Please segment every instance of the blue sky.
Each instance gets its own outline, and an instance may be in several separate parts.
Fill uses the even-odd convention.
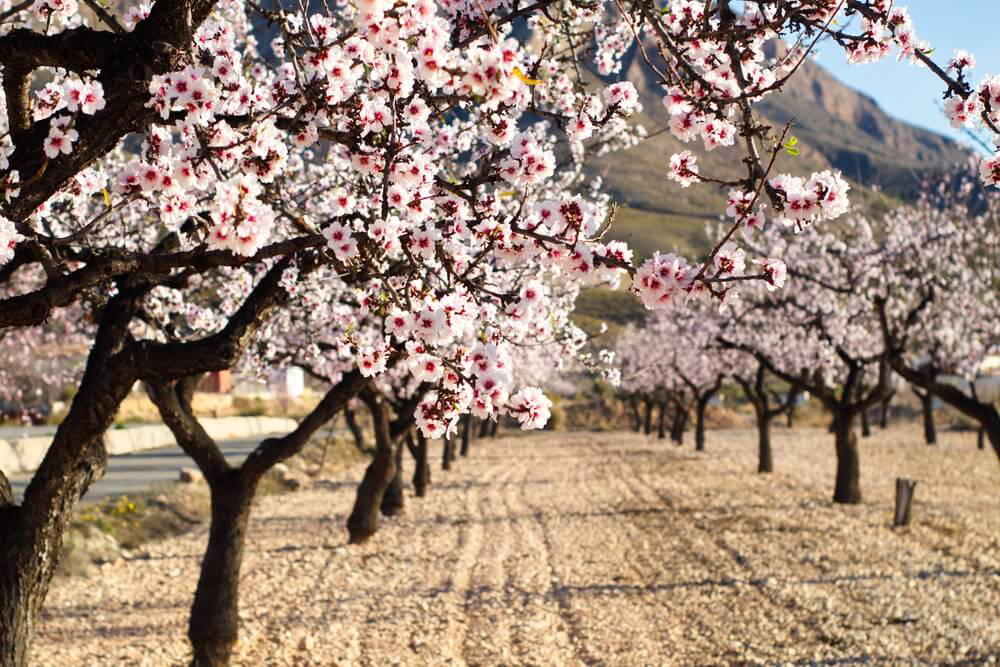
[[[898,61],[893,56],[875,64],[848,65],[843,52],[836,44],[828,43],[819,47],[817,62],[847,84],[871,96],[891,115],[960,140],[962,133],[952,129],[940,110],[939,104],[944,87],[929,70]],[[897,3],[909,8],[918,37],[929,41],[935,49],[933,57],[943,65],[957,48],[962,48],[976,55],[977,66],[970,78],[975,86],[986,74],[1000,74],[1000,0],[901,0]]]

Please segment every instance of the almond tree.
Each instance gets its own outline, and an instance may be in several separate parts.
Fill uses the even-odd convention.
[[[960,57],[948,71],[934,64],[904,11],[881,0],[797,0],[746,3],[741,15],[727,2],[672,1],[667,12],[647,1],[601,5],[547,0],[524,6],[475,1],[367,0],[337,10],[273,7],[227,0],[159,0],[118,15],[88,0],[89,21],[71,0],[38,0],[5,10],[0,47],[6,117],[0,176],[6,197],[0,221],[0,265],[6,282],[30,267],[42,267],[46,281],[0,300],[0,329],[38,325],[54,311],[94,295],[97,330],[78,392],[21,506],[0,486],[0,661],[23,666],[32,629],[51,577],[71,508],[105,465],[101,436],[135,380],[171,383],[192,374],[232,366],[268,317],[290,300],[286,270],[307,274],[327,265],[384,319],[403,313],[402,330],[386,323],[380,341],[350,343],[362,378],[383,373],[392,358],[393,336],[435,348],[449,338],[450,317],[465,318],[482,299],[501,322],[509,306],[525,306],[528,276],[555,271],[575,283],[629,273],[644,304],[659,307],[698,289],[723,299],[734,286],[715,270],[718,247],[700,264],[661,254],[634,268],[627,247],[600,240],[614,212],[607,196],[576,188],[586,156],[634,142],[643,134],[625,121],[637,102],[635,86],[623,79],[596,91],[580,74],[590,48],[598,71],[611,76],[634,37],[649,35],[656,48],[643,49],[646,66],[663,80],[674,135],[713,147],[743,141],[747,176],[737,180],[701,175],[690,156],[674,156],[668,175],[684,182],[725,183],[741,198],[729,235],[766,213],[802,223],[832,219],[847,210],[846,182],[835,172],[798,176],[770,173],[784,139],[755,118],[750,103],[779,88],[822,34],[834,35],[855,61],[883,57],[895,47],[945,80],[954,119],[978,119],[995,131],[993,81],[974,89],[964,80],[970,63]],[[254,287],[240,307],[202,338],[159,341],[132,335],[154,288],[185,289],[223,267],[253,269]],[[447,432],[472,404],[477,384],[496,373],[504,330],[485,318],[481,327],[487,340],[462,389],[445,387],[417,413],[425,434]],[[536,388],[507,386],[490,401],[533,427],[543,420],[546,400]],[[776,64],[765,61],[761,44],[774,36],[807,45]],[[251,14],[277,30],[264,59],[250,25]],[[842,28],[837,13],[863,15],[860,29]],[[523,17],[535,36],[516,38],[512,25]],[[996,160],[983,162],[984,179],[996,180]],[[466,358],[439,360],[465,370]]]
[[[885,236],[881,258],[883,270],[879,283],[866,293],[878,313],[882,332],[892,368],[928,398],[935,396],[977,422],[1000,457],[1000,419],[995,396],[983,396],[977,386],[978,369],[984,358],[1000,349],[1000,235],[1000,201],[994,192],[979,192],[967,174],[959,174],[957,187],[953,181],[929,188],[925,197],[913,206],[902,207],[886,216],[882,224]]]
[[[857,286],[869,284],[879,269],[879,259],[869,223],[855,219],[840,224],[840,230],[825,232],[812,225],[795,235],[773,226],[751,242],[763,254],[781,254],[787,258],[789,274],[794,278],[785,290],[761,289],[749,294],[736,317],[740,325],[726,330],[720,338],[726,345],[751,354],[768,372],[819,399],[832,415],[837,462],[834,503],[861,503],[860,458],[855,430],[861,412],[880,402],[889,389],[889,364],[881,339],[871,333],[878,330],[877,316]],[[776,284],[784,281],[784,275],[774,275]]]
[[[771,423],[777,417],[788,412],[797,398],[796,393],[790,390],[783,395],[772,390],[768,383],[768,372],[766,366],[750,355],[743,355],[734,362],[730,371],[733,379],[741,388],[747,400],[753,408],[758,437],[758,473],[770,473],[774,472],[773,454],[771,442]]]

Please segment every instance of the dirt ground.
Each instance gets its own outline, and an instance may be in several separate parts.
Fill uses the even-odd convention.
[[[823,430],[774,430],[776,474],[756,475],[754,434],[747,431],[710,431],[704,455],[629,433],[546,434],[475,441],[472,454],[446,473],[436,469],[427,499],[408,497],[405,515],[384,522],[370,544],[348,548],[343,527],[362,469],[359,465],[293,494],[263,498],[253,516],[243,578],[242,629],[237,665],[488,666],[498,665],[659,667],[665,665],[793,664],[798,665],[994,664],[1000,657],[1000,466],[991,450],[977,451],[973,433],[942,433],[939,446],[926,447],[913,427],[890,429],[862,442],[864,505],[832,506],[833,442]],[[102,565],[98,576],[59,580],[50,595],[34,647],[32,666],[181,665],[187,653],[186,618],[207,533],[204,528],[148,547],[136,558]],[[890,526],[895,477],[917,478],[913,528],[894,530]]]

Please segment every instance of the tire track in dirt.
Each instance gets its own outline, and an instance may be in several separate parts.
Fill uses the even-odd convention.
[[[655,487],[648,477],[651,468],[658,471],[664,460],[678,461],[672,450],[639,443],[629,452],[620,452],[609,471],[609,480],[623,489],[622,496],[640,508],[664,508],[662,513],[651,512],[642,514],[628,511],[627,507],[616,508],[622,519],[633,526],[638,542],[633,548],[633,568],[643,582],[636,587],[646,589],[646,595],[661,597],[671,608],[671,614],[683,615],[686,624],[684,628],[670,627],[667,631],[678,641],[689,641],[698,636],[705,643],[712,643],[715,617],[700,601],[715,587],[729,585],[716,575],[722,564],[716,553],[699,546],[693,538],[697,534],[685,529],[687,520],[677,509],[675,500]],[[700,565],[697,571],[683,571],[682,578],[670,567],[675,562],[689,568],[694,564]],[[675,591],[706,591],[694,595],[690,593],[682,599],[671,593]],[[737,656],[729,654],[730,659]]]
[[[503,492],[516,472],[513,465],[505,465],[498,476],[488,481],[478,503],[478,513],[470,520],[477,522],[488,536],[484,541],[472,567],[464,592],[464,634],[462,642],[462,654],[464,662],[471,667],[485,667],[501,663],[509,653],[510,635],[508,624],[510,615],[504,613],[503,586],[505,579],[504,563],[514,541],[510,525],[510,511],[505,501]],[[461,461],[467,465],[475,465],[480,462],[474,458]]]
[[[573,663],[567,662],[567,655],[555,664],[581,664],[589,667],[606,665],[604,658],[595,653],[588,644],[584,621],[572,605],[571,587],[566,584],[566,575],[559,571],[558,551],[563,542],[557,535],[566,528],[565,505],[570,500],[588,499],[586,510],[577,510],[578,514],[586,514],[594,508],[588,502],[593,496],[582,491],[588,477],[587,460],[576,457],[571,464],[551,464],[579,450],[571,445],[555,445],[548,439],[538,449],[552,457],[545,465],[532,466],[532,472],[542,472],[552,476],[542,492],[527,478],[512,499],[526,517],[522,524],[524,540],[531,542],[534,552],[542,555],[542,563],[539,572],[548,582],[539,581],[544,596],[539,603],[552,616],[551,621],[556,621],[556,645],[572,654]]]
[[[545,456],[526,457],[522,455],[518,460],[521,482],[508,488],[504,498],[515,520],[513,525],[520,551],[511,558],[507,565],[507,587],[510,592],[508,599],[519,609],[521,617],[513,629],[514,651],[521,656],[525,664],[592,665],[602,664],[588,652],[568,603],[561,594],[562,587],[553,552],[553,539],[546,521],[547,513],[560,506],[563,494],[558,489],[568,482],[558,477]],[[550,440],[536,446],[548,452],[553,446]],[[564,466],[560,473],[567,473]]]

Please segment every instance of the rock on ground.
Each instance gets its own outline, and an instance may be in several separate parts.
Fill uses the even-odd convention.
[[[989,664],[1000,651],[1000,468],[992,451],[976,451],[974,434],[945,433],[939,446],[925,447],[916,428],[885,431],[861,442],[864,505],[833,506],[833,439],[821,430],[774,430],[776,474],[755,475],[755,434],[745,431],[710,431],[704,455],[629,433],[547,434],[476,441],[469,459],[460,459],[449,473],[434,470],[434,482],[426,499],[408,497],[405,515],[385,521],[371,544],[348,548],[344,526],[362,470],[359,466],[296,493],[262,498],[252,517],[242,588],[242,633],[235,664],[249,666],[599,665],[628,667],[718,664]],[[60,580],[50,594],[33,651],[31,665],[182,665],[187,654],[186,618],[207,533],[203,529],[148,547],[148,557],[104,564],[95,578]],[[912,528],[890,528],[895,477],[918,479]]]

